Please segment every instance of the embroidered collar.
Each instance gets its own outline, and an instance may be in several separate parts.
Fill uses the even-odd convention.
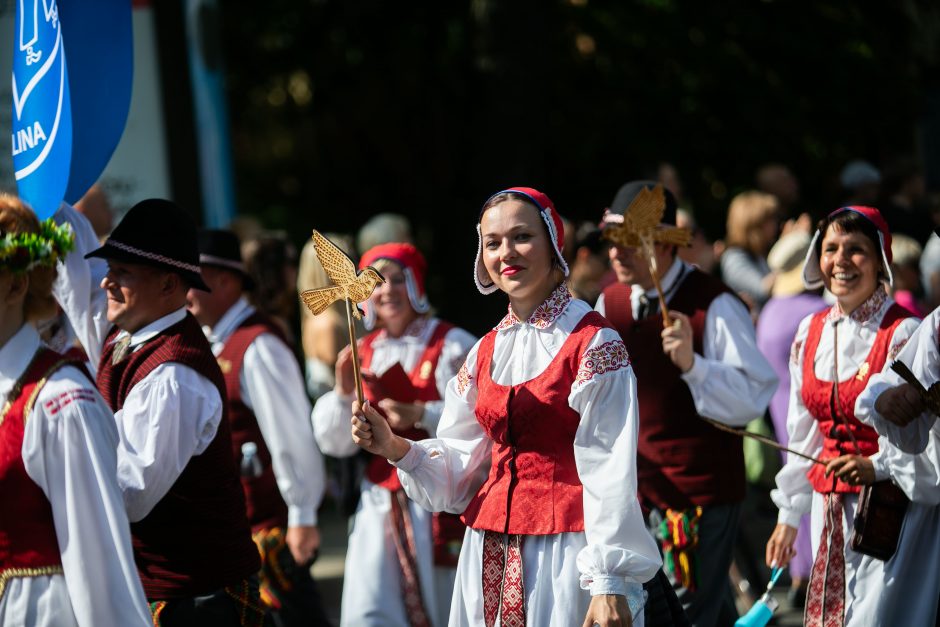
[[[888,299],[887,294],[883,286],[879,286],[868,299],[849,314],[848,317],[857,323],[862,324],[871,320],[881,311]],[[826,317],[826,322],[828,323],[846,316],[837,302],[830,309]]]
[[[563,313],[572,299],[571,295],[565,282],[561,282],[546,300],[536,308],[526,322],[538,329],[545,329],[551,326]],[[496,327],[497,332],[521,323],[517,317],[510,306],[507,314]]]

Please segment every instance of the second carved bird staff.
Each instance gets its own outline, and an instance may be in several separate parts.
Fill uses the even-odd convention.
[[[604,228],[603,237],[621,247],[638,249],[636,255],[641,255],[648,264],[653,282],[658,295],[664,327],[671,325],[664,293],[660,283],[655,250],[655,243],[666,243],[678,246],[687,246],[691,240],[691,233],[687,229],[661,223],[666,207],[665,193],[661,184],[657,184],[653,189],[642,188],[622,216],[608,211],[604,220],[615,225]]]
[[[318,315],[333,303],[341,299],[345,301],[357,399],[360,404],[364,404],[364,395],[355,330],[353,319],[362,319],[362,313],[357,305],[368,300],[376,287],[386,280],[374,267],[368,266],[359,273],[352,259],[336,245],[316,230],[313,230],[312,237],[317,257],[334,286],[307,290],[301,293],[301,297],[306,305],[314,315]]]

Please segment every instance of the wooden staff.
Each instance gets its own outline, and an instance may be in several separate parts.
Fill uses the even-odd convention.
[[[664,328],[668,327],[672,322],[668,315],[667,305],[664,292],[662,288],[658,274],[658,265],[656,261],[654,244],[651,237],[646,236],[641,238],[642,248],[646,256],[652,279],[658,296]]]
[[[353,319],[353,305],[351,299],[347,298],[345,300],[352,359],[354,378],[358,403],[359,402],[361,406],[364,402],[364,395],[362,379],[355,330]]]
[[[730,427],[718,421],[705,417],[700,417],[704,420],[719,430],[734,434],[743,437],[750,438],[777,449],[824,466],[828,463],[822,460],[788,448],[771,439],[761,435]]]

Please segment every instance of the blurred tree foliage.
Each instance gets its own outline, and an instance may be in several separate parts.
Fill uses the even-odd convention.
[[[771,160],[788,164],[802,182],[803,207],[819,213],[837,203],[836,176],[847,159],[862,157],[877,162],[899,154],[924,154],[921,129],[932,117],[927,104],[937,87],[940,8],[928,2],[838,2],[623,0],[417,2],[269,0],[263,3],[222,3],[222,27],[240,213],[259,215],[267,226],[288,229],[301,242],[312,228],[351,232],[380,210],[408,214],[432,266],[431,296],[445,315],[479,333],[493,323],[505,301],[477,298],[470,282],[478,207],[489,193],[510,185],[531,185],[547,191],[563,214],[575,219],[597,219],[621,182],[647,175],[660,160],[675,163],[699,221],[716,237],[722,234],[726,206],[733,194],[752,185],[756,167]]]

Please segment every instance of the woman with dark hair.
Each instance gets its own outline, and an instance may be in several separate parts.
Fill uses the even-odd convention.
[[[501,626],[642,625],[643,584],[654,576],[662,564],[655,543],[645,528],[636,493],[636,449],[637,427],[636,383],[623,342],[608,322],[585,303],[571,298],[564,281],[569,271],[561,253],[564,235],[559,217],[548,196],[530,188],[512,188],[495,194],[483,205],[478,226],[479,246],[473,277],[484,295],[500,290],[509,297],[509,312],[470,352],[458,375],[449,384],[436,439],[413,442],[396,435],[371,405],[354,406],[353,438],[361,447],[392,461],[409,496],[428,510],[460,513],[468,528],[460,556],[450,619],[450,626]]]
[[[56,276],[56,262],[73,246],[71,231],[48,220],[40,224],[30,209],[14,196],[0,195],[0,462],[0,492],[4,501],[0,518],[0,626],[50,626],[151,625],[150,617],[132,553],[129,525],[117,479],[117,428],[114,418],[80,363],[72,361],[43,346],[34,324],[58,313],[51,289]]]
[[[808,586],[804,620],[806,625],[928,624],[882,614],[887,599],[917,586],[902,550],[887,562],[865,556],[850,546],[852,527],[861,487],[887,478],[897,482],[913,461],[855,417],[856,400],[871,377],[894,359],[920,322],[892,300],[885,287],[891,284],[891,234],[878,209],[853,205],[836,210],[820,223],[803,266],[803,282],[809,289],[824,285],[836,297],[836,305],[806,317],[800,324],[792,347],[790,365],[791,387],[787,426],[790,448],[826,462],[825,466],[791,455],[776,478],[777,486],[771,496],[779,508],[778,524],[767,544],[767,564],[781,566],[791,560],[800,514],[810,512],[814,561]]]

